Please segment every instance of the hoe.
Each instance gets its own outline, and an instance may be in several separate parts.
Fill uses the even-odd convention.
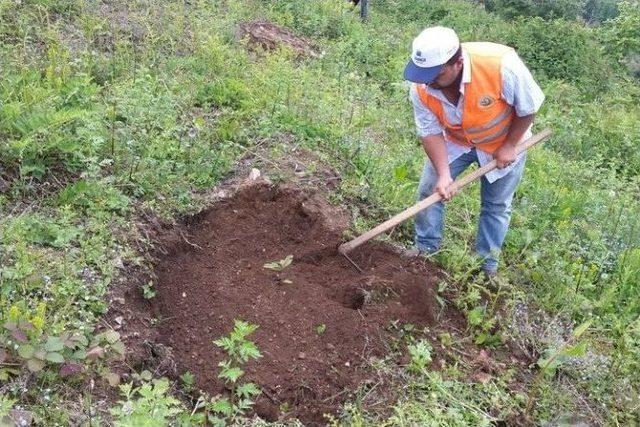
[[[366,242],[412,217],[421,211],[442,200],[442,196],[438,193],[435,193],[430,196],[420,201],[370,230],[356,238],[339,246],[338,251],[350,261],[358,270],[362,271],[352,259],[348,255],[349,252]],[[496,159],[457,180],[450,186],[459,190],[493,170],[497,167]],[[550,129],[546,129],[541,132],[533,136],[520,144],[516,148],[516,155],[534,146],[548,137],[552,133]]]

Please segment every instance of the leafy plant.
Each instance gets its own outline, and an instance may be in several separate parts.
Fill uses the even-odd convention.
[[[15,400],[9,398],[5,395],[4,394],[0,395],[0,421],[2,421],[4,417],[8,415],[15,402]]]
[[[135,387],[131,384],[124,384],[119,387],[124,400],[120,400],[117,406],[111,409],[111,413],[114,417],[114,425],[118,427],[158,427],[168,425],[170,420],[184,410],[179,400],[169,395],[169,381],[164,378],[146,383],[139,387]]]
[[[180,376],[185,392],[189,393],[193,391],[195,386],[195,377],[190,371],[186,371]]]
[[[236,417],[245,413],[253,404],[253,399],[262,392],[254,383],[241,383],[240,379],[245,374],[241,367],[248,362],[263,357],[253,341],[246,340],[248,336],[256,330],[259,326],[235,319],[234,324],[234,329],[228,336],[217,339],[213,342],[227,354],[229,359],[219,362],[220,372],[218,377],[222,379],[230,390],[229,398],[219,397],[211,401],[209,408],[221,417],[213,416],[211,421],[224,426],[225,421],[231,421]]]
[[[155,297],[156,296],[156,292],[153,281],[149,281],[147,284],[142,287],[143,295],[144,299],[150,299]]]
[[[525,412],[525,414],[529,415],[536,399],[536,395],[543,377],[555,375],[557,370],[568,358],[575,357],[579,357],[585,354],[587,347],[587,341],[582,341],[576,343],[592,324],[592,320],[587,320],[573,330],[570,339],[559,348],[549,350],[544,357],[540,358],[537,363],[540,369],[534,380],[532,389],[533,391],[529,398]]]
[[[476,336],[474,342],[479,345],[488,345],[490,346],[500,344],[502,341],[500,335],[493,332],[496,325],[496,318],[488,314],[485,306],[477,306],[468,312],[467,313],[467,319],[469,324],[476,332]]]
[[[7,343],[5,348],[0,347],[0,365],[10,358],[21,361],[29,371],[36,373],[48,366],[57,366],[58,374],[63,378],[81,373],[86,367],[93,365],[113,385],[117,384],[114,374],[99,363],[109,355],[115,354],[119,357],[124,356],[124,345],[120,340],[120,336],[116,331],[110,330],[97,334],[89,341],[84,334],[77,332],[64,332],[59,335],[52,335],[39,333],[31,322],[23,321],[17,323],[13,322],[6,322],[1,329],[5,332],[0,334],[0,343]],[[6,378],[9,373],[14,373],[14,370],[0,370],[0,376]]]
[[[412,372],[416,374],[421,374],[425,373],[425,368],[430,364],[432,360],[431,355],[432,347],[428,341],[420,339],[416,342],[407,346],[411,359],[408,369]]]
[[[263,267],[269,269],[273,270],[278,272],[283,270],[291,264],[293,260],[293,255],[288,255],[288,256],[281,260],[272,262],[265,263]]]

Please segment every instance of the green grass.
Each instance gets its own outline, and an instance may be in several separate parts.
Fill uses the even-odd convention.
[[[145,262],[131,247],[137,235],[135,224],[143,211],[171,219],[200,210],[205,200],[201,195],[231,171],[235,160],[261,139],[277,144],[279,135],[292,135],[294,143],[314,151],[344,176],[336,199],[367,212],[357,217],[354,228],[360,232],[411,204],[425,157],[414,134],[411,108],[401,76],[411,39],[423,26],[441,24],[455,27],[463,40],[485,39],[515,45],[543,86],[548,98],[536,122],[554,128],[554,138],[530,154],[526,174],[517,194],[511,230],[504,249],[504,273],[511,286],[501,297],[507,310],[522,302],[574,324],[593,319],[587,338],[590,354],[603,357],[606,363],[586,369],[567,364],[540,384],[533,417],[540,422],[589,408],[606,423],[637,423],[638,368],[640,363],[640,225],[637,220],[640,171],[638,85],[601,43],[601,30],[566,21],[523,17],[509,22],[466,1],[381,0],[372,4],[370,23],[363,25],[347,2],[324,0],[313,2],[279,1],[112,2],[101,8],[96,1],[69,0],[25,1],[18,5],[0,0],[0,177],[7,187],[0,194],[0,321],[28,321],[38,327],[29,340],[70,330],[88,335],[108,306],[104,296],[123,262],[136,265]],[[482,424],[523,411],[525,397],[510,391],[503,377],[494,379],[487,387],[470,384],[461,368],[403,379],[410,390],[393,408],[389,424],[431,423],[439,419],[441,425]],[[451,276],[448,286],[458,291],[458,305],[474,316],[479,303],[477,285],[467,281],[478,209],[477,187],[468,189],[449,205],[446,243],[439,260]],[[35,412],[41,424],[66,423],[70,412],[65,388],[51,363],[37,378],[2,370],[13,380],[1,387],[0,414],[7,399],[15,399]],[[312,40],[324,53],[319,59],[299,59],[290,51],[250,54],[234,38],[238,22],[264,17]],[[356,403],[345,410],[343,422],[374,424],[384,421]],[[497,314],[497,305],[482,310],[483,321],[467,332],[474,339]],[[491,331],[520,338],[504,319]],[[541,351],[559,345],[538,336],[531,344]],[[408,244],[411,226],[405,223],[394,237]],[[2,334],[1,346],[13,354],[11,339]],[[26,378],[31,387],[23,394],[17,384]],[[45,389],[52,389],[54,398],[42,399]]]

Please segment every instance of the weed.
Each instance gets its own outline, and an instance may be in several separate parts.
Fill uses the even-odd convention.
[[[234,320],[234,330],[227,336],[216,340],[213,342],[227,354],[228,359],[219,363],[220,371],[218,377],[222,379],[230,390],[229,398],[221,397],[213,399],[208,408],[217,415],[211,416],[211,421],[216,425],[225,425],[225,421],[230,421],[243,414],[253,406],[253,399],[260,394],[260,390],[254,383],[242,383],[238,380],[245,374],[241,367],[251,360],[258,359],[262,356],[255,344],[246,338],[256,330],[258,326],[239,320]]]
[[[408,370],[416,374],[423,374],[425,370],[432,360],[431,355],[432,347],[427,341],[423,340],[419,340],[413,344],[408,345],[408,350],[411,357],[411,361],[408,367]]]
[[[156,296],[156,292],[153,281],[149,281],[147,284],[142,287],[143,295],[144,299],[150,299],[155,297]]]
[[[120,390],[124,400],[120,400],[117,405],[110,411],[114,418],[114,424],[119,427],[157,427],[168,425],[169,421],[178,414],[182,412],[183,408],[180,401],[169,395],[169,382],[165,379],[159,379],[134,388],[132,384],[125,384],[120,386]]]
[[[191,372],[187,371],[180,376],[180,378],[182,382],[183,388],[186,393],[190,393],[194,390],[195,384],[195,377]]]
[[[283,270],[291,264],[293,260],[293,255],[288,255],[288,256],[281,260],[272,262],[265,263],[263,267],[269,269],[273,270],[278,272]]]
[[[118,385],[114,377],[101,362],[109,356],[123,357],[125,348],[117,332],[110,330],[95,335],[89,340],[82,332],[64,332],[59,335],[44,334],[30,322],[26,321],[15,322],[7,321],[0,330],[0,343],[4,343],[5,348],[0,348],[0,365],[14,361],[18,361],[33,373],[41,372],[46,367],[56,367],[59,375],[64,378],[81,373],[88,367],[92,367],[113,385]],[[9,374],[15,374],[15,369],[0,369],[0,375],[6,380]]]

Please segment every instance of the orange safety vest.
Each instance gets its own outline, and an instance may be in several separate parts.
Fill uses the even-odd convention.
[[[444,108],[440,100],[428,93],[424,84],[417,84],[417,92],[422,103],[434,113],[444,127],[447,139],[458,144],[479,149],[491,154],[500,147],[505,140],[515,113],[514,109],[502,97],[502,87],[501,64],[503,56],[513,49],[509,47],[489,42],[475,42],[471,43],[462,43],[463,50],[469,55],[470,63],[463,66],[471,66],[471,81],[465,85],[462,121],[460,125],[453,125],[449,123],[444,112]]]

